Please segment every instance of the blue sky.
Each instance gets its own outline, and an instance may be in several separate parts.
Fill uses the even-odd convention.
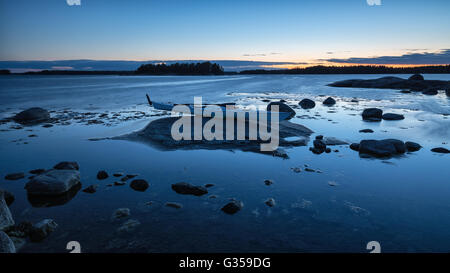
[[[450,48],[450,0],[382,0],[380,5],[369,5],[366,0],[265,1],[173,0],[156,1],[144,0],[81,0],[81,5],[68,5],[67,0],[0,0],[0,61],[23,60],[63,60],[84,59],[107,60],[248,60],[269,62],[322,63],[330,60],[345,63],[348,58],[352,61],[376,57],[409,55],[414,54],[434,54]]]

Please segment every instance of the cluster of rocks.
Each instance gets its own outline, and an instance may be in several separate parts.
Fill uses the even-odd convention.
[[[298,103],[301,108],[304,109],[310,109],[314,108],[316,104],[315,103],[313,100],[306,98],[304,99],[303,99]],[[322,103],[323,105],[328,106],[333,106],[335,103],[336,105],[336,100],[331,97],[327,97]]]
[[[385,139],[383,140],[363,140],[358,143],[352,143],[350,146],[351,149],[357,151],[361,154],[368,155],[376,157],[389,157],[403,154],[408,151],[408,152],[412,152],[417,151],[421,149],[421,145],[417,143],[408,141],[404,142],[400,140],[394,139]]]
[[[378,108],[366,108],[362,113],[362,117],[364,121],[369,121],[378,122],[382,120],[403,120],[404,116],[400,114],[390,113],[385,113],[384,115],[382,110]]]
[[[313,147],[309,147],[311,148],[309,150],[313,152],[314,154],[331,153],[332,149],[326,146],[341,145],[349,144],[346,142],[332,137],[328,137],[324,138],[323,135],[318,135],[313,142]],[[339,150],[335,150],[336,153]]]

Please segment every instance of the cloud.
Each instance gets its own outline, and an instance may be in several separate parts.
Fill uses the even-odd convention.
[[[325,61],[337,63],[365,64],[450,64],[450,49],[444,49],[439,52],[433,53],[428,52],[420,53],[407,53],[403,55],[399,56],[383,56],[364,58],[359,58],[355,57],[343,59],[333,58],[329,59],[325,59]]]
[[[81,0],[66,0],[66,3],[70,6],[75,6],[73,5],[80,6],[81,4]]]
[[[373,5],[380,6],[381,4],[381,0],[366,0],[367,4],[370,6],[375,6]]]

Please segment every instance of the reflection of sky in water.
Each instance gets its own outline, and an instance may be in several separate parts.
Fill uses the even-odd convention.
[[[365,251],[367,241],[379,240],[383,251],[449,251],[450,239],[449,197],[450,192],[448,156],[431,153],[430,148],[438,146],[448,147],[449,135],[449,120],[441,113],[448,113],[449,100],[443,95],[428,97],[416,94],[400,94],[396,91],[337,88],[323,86],[333,81],[348,78],[375,78],[379,75],[280,76],[254,76],[236,80],[208,82],[176,86],[155,86],[151,90],[143,87],[148,82],[201,80],[208,77],[66,77],[0,78],[0,116],[33,105],[57,109],[67,108],[94,111],[129,109],[147,110],[144,94],[149,91],[154,100],[192,102],[192,96],[202,94],[205,102],[236,101],[245,105],[256,103],[262,104],[261,99],[282,98],[290,102],[306,97],[316,99],[316,108],[309,110],[296,109],[298,118],[293,120],[321,134],[353,142],[369,138],[394,138],[419,142],[424,148],[418,152],[386,160],[363,159],[346,147],[337,145],[338,153],[314,155],[306,147],[288,148],[289,160],[247,152],[218,150],[160,151],[143,144],[125,141],[86,141],[91,137],[114,136],[143,128],[149,120],[132,121],[109,127],[98,125],[84,126],[78,124],[48,128],[33,127],[33,132],[15,130],[0,133],[0,155],[1,174],[40,168],[49,168],[59,161],[74,160],[80,164],[83,187],[96,183],[100,184],[98,192],[92,195],[80,192],[66,205],[47,208],[32,208],[23,189],[25,181],[1,181],[2,186],[15,194],[16,200],[11,209],[16,221],[52,218],[59,224],[58,230],[44,243],[26,245],[22,251],[65,251],[65,241],[80,240],[84,251],[198,251]],[[127,186],[106,187],[114,178],[97,182],[95,175],[100,169],[138,174],[149,181],[151,187],[145,192],[135,192]],[[362,108],[379,105],[386,111],[404,114],[406,120],[375,123],[362,122],[360,116]],[[179,195],[171,190],[170,184],[182,181],[202,185],[208,183],[216,184],[208,190],[218,198]],[[134,232],[126,233],[115,231],[125,220],[111,221],[112,212],[119,207],[131,208],[131,218],[141,222]],[[231,217],[219,211],[229,198],[236,198],[244,202],[244,209]],[[329,108],[320,104],[322,94],[336,96],[337,105]],[[304,164],[323,173],[293,172],[292,167],[304,167]],[[184,207],[179,210],[163,206],[166,201],[182,203]],[[272,196],[278,205],[269,209],[263,201]],[[449,75],[427,75],[426,78],[445,79]],[[358,130],[372,128],[374,134],[361,134]],[[265,178],[275,180],[272,186],[263,185]],[[30,144],[19,144],[10,141],[21,138]],[[28,134],[37,134],[38,138],[28,138]],[[329,186],[330,181],[336,182],[338,186]],[[359,103],[350,102],[354,96]]]

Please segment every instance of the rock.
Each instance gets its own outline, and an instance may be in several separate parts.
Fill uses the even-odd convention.
[[[208,193],[207,189],[201,186],[194,186],[190,184],[183,182],[179,182],[181,183],[172,184],[172,189],[176,192],[180,194],[191,194],[196,196],[200,196]]]
[[[337,183],[333,181],[329,181],[328,184],[330,186],[337,186],[338,184]]]
[[[138,175],[133,175],[129,174],[121,178],[121,181],[124,182],[137,176]]]
[[[265,185],[269,186],[269,185],[273,184],[273,181],[269,179],[267,179],[264,181]]]
[[[50,118],[50,113],[46,110],[38,107],[34,107],[23,111],[14,116],[13,119],[15,122],[23,124],[36,124],[48,121]]]
[[[423,81],[424,79],[424,77],[420,74],[415,74],[411,76],[407,79],[410,80],[419,81]]]
[[[79,170],[79,166],[77,162],[73,162],[63,161],[65,162],[61,162],[54,166],[53,168],[59,170]]]
[[[323,140],[324,136],[323,138],[323,135],[318,135],[314,138],[318,140]]]
[[[383,140],[362,140],[359,145],[359,153],[367,154],[372,155],[378,157],[386,157],[394,155],[401,154],[405,153],[406,147],[403,141],[398,140],[394,139],[385,139]]]
[[[118,208],[118,210],[117,208],[113,214],[113,218],[115,219],[119,219],[121,218],[128,217],[130,214],[130,209],[128,208]]]
[[[106,171],[102,170],[98,172],[97,175],[97,179],[102,180],[103,180],[109,177],[108,173]]]
[[[407,94],[412,92],[409,90],[401,90],[400,93],[404,93]]]
[[[14,243],[6,233],[0,230],[0,253],[16,253],[16,249]]]
[[[174,202],[167,202],[166,201],[165,206],[178,209],[182,208],[183,206],[182,204]]]
[[[371,133],[375,132],[371,129],[363,129],[358,131],[361,133]]]
[[[81,191],[88,193],[95,193],[98,187],[98,185],[94,184],[96,185],[91,185]]]
[[[276,205],[276,203],[274,199],[272,198],[270,198],[266,200],[265,203],[267,206],[272,207]]]
[[[400,114],[390,113],[386,113],[382,115],[382,119],[385,120],[403,120],[404,118],[404,116]]]
[[[35,242],[39,242],[43,240],[49,236],[53,231],[55,231],[58,226],[54,220],[50,219],[45,219],[32,226],[29,236],[30,236],[30,241]]]
[[[220,209],[224,212],[228,214],[234,214],[243,208],[243,203],[240,201],[234,200],[230,202]]]
[[[427,95],[436,95],[438,94],[438,90],[434,88],[429,88],[427,89],[423,91],[422,90],[422,94]]]
[[[441,153],[450,153],[450,150],[447,149],[442,147],[439,147],[431,149],[432,152]]]
[[[12,174],[7,174],[4,178],[7,180],[17,180],[21,179],[25,177],[25,174],[23,173],[10,173]]]
[[[446,90],[445,88],[445,92],[447,96],[450,96],[450,88],[447,88]]]
[[[51,124],[45,124],[41,126],[44,128],[49,128],[54,126]]]
[[[3,230],[14,225],[15,223],[12,217],[11,213],[7,204],[4,197],[5,195],[4,191],[0,191],[0,230]]]
[[[78,183],[78,184],[74,186],[68,191],[61,194],[53,195],[47,195],[29,194],[28,193],[27,198],[32,207],[39,207],[37,208],[46,207],[59,206],[63,205],[67,203],[74,198],[81,188],[81,183]]]
[[[296,173],[300,173],[301,171],[301,169],[297,167],[293,167],[295,168],[291,168],[292,171]]]
[[[307,166],[304,170],[308,172],[315,172],[315,170],[308,167]]]
[[[3,192],[3,197],[5,201],[7,206],[9,207],[14,201],[15,199],[14,195],[8,191],[1,189],[0,190],[0,196]]]
[[[28,237],[31,231],[32,227],[33,226],[31,222],[25,221],[22,222],[13,226],[11,226],[4,231],[11,237],[15,237],[24,238]]]
[[[351,149],[355,151],[359,151],[360,146],[361,145],[357,143],[353,143],[349,146],[350,148]]]
[[[323,104],[327,106],[331,106],[335,104],[337,102],[331,97],[329,97],[323,101]]]
[[[115,183],[114,181],[114,186],[122,186],[126,184],[126,182],[120,181],[121,182],[116,181]]]
[[[273,105],[278,105],[279,109],[279,112],[285,112],[290,113],[289,117],[287,118],[289,119],[295,116],[296,113],[291,107],[284,103],[280,101],[281,102],[273,102],[269,103],[267,107],[267,111],[271,111]]]
[[[133,180],[130,184],[130,187],[135,190],[137,191],[141,191],[142,192],[146,190],[149,186],[148,182],[146,180],[140,179],[135,179],[137,180]]]
[[[129,219],[120,226],[117,230],[119,232],[128,232],[132,231],[138,227],[141,223],[138,220],[134,219]]]
[[[323,143],[326,145],[334,146],[335,145],[344,145],[348,144],[348,143],[342,140],[340,140],[336,138],[332,137],[326,137],[323,139]]]
[[[382,117],[382,110],[377,108],[368,108],[364,110],[362,114],[363,120],[370,121],[381,121]]]
[[[325,150],[326,149],[326,145],[322,140],[318,139],[317,139],[313,141],[314,148],[321,150]]]
[[[67,192],[74,187],[80,184],[80,175],[79,171],[75,170],[50,170],[46,172],[31,179],[25,186],[25,188],[30,195],[59,195]]]
[[[207,183],[209,184],[205,184],[204,187],[207,188],[215,186],[213,185],[215,184]]]
[[[326,148],[325,151],[327,153],[331,153],[331,148]]]
[[[116,177],[120,177],[124,175],[123,173],[114,173],[113,176]]]
[[[43,169],[35,169],[28,172],[31,174],[33,174],[38,175],[43,173],[47,170]]]
[[[304,99],[300,101],[299,104],[302,107],[300,108],[307,109],[311,109],[315,107],[315,102],[313,100],[309,99]]]
[[[421,145],[417,143],[408,141],[406,142],[405,143],[406,149],[411,152],[417,151],[421,149]]]

